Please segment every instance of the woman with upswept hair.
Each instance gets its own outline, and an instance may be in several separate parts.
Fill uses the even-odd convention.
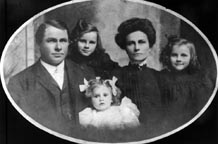
[[[118,79],[118,85],[122,90],[123,94],[129,97],[138,107],[141,114],[139,117],[139,121],[147,125],[158,125],[161,115],[161,101],[159,89],[158,84],[156,79],[158,72],[151,68],[147,67],[147,59],[150,55],[152,48],[156,41],[156,31],[152,23],[149,19],[143,18],[132,18],[123,22],[119,25],[117,34],[115,36],[115,41],[120,48],[126,51],[130,61],[128,65],[121,68],[121,69],[114,72]]]

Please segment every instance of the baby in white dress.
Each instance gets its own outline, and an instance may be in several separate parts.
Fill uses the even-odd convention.
[[[88,107],[83,110],[79,113],[79,120],[80,124],[84,127],[93,126],[97,128],[101,128],[118,129],[132,128],[136,127],[140,125],[138,118],[140,113],[136,105],[132,103],[132,102],[129,98],[125,97],[120,102],[119,98],[120,98],[121,93],[120,89],[115,86],[115,84],[117,80],[116,76],[115,78],[114,76],[112,80],[106,79],[108,80],[103,80],[98,77],[95,79],[93,79],[88,82],[89,81],[84,80],[85,85],[80,85],[80,89],[81,91],[85,91],[85,95],[86,95],[88,99],[89,97],[92,104],[92,107]]]

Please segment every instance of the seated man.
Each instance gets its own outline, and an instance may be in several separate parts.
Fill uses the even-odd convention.
[[[83,67],[81,68],[76,64],[71,61],[65,59],[68,52],[69,39],[68,34],[68,29],[65,23],[57,20],[50,20],[40,25],[35,35],[35,39],[40,48],[41,57],[36,63],[14,76],[9,80],[8,88],[9,92],[17,105],[29,116],[41,124],[51,129],[63,134],[67,134],[71,133],[71,129],[78,121],[78,112],[82,110],[86,106],[86,102],[79,90],[79,85],[83,83],[83,78],[90,79],[94,75],[92,70],[87,67]]]

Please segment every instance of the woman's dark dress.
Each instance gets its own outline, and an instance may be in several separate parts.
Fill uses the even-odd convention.
[[[141,67],[134,65],[129,64],[128,66],[123,67],[119,70],[115,71],[114,73],[118,78],[118,82],[117,84],[119,88],[121,88],[122,92],[122,96],[126,96],[130,98],[134,104],[136,104],[140,112],[139,121],[145,125],[147,129],[152,128],[156,129],[154,128],[160,123],[163,112],[162,109],[160,93],[158,85],[157,80],[158,71],[157,71],[153,69],[149,68],[145,65]]]
[[[160,85],[162,98],[162,102],[164,106],[166,114],[165,117],[165,122],[173,129],[187,122],[192,119],[195,115],[197,115],[209,99],[210,96],[212,92],[213,86],[212,82],[207,78],[207,74],[202,72],[198,72],[193,74],[189,74],[191,73],[187,71],[175,72],[170,72],[166,70],[162,70],[164,71],[161,71],[160,81]]]

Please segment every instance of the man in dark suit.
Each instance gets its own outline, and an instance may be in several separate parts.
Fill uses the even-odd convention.
[[[76,64],[71,61],[66,60],[65,58],[68,52],[69,39],[68,36],[68,29],[65,23],[57,20],[50,20],[40,25],[35,35],[35,39],[40,48],[41,56],[39,60],[34,64],[11,78],[8,85],[8,90],[16,104],[22,109],[27,116],[31,118],[37,122],[50,129],[54,130],[63,134],[70,135],[71,131],[78,123],[78,112],[87,106],[87,101],[79,90],[79,85],[83,83],[83,78],[89,79],[94,76],[92,70],[87,67],[80,67]]]

